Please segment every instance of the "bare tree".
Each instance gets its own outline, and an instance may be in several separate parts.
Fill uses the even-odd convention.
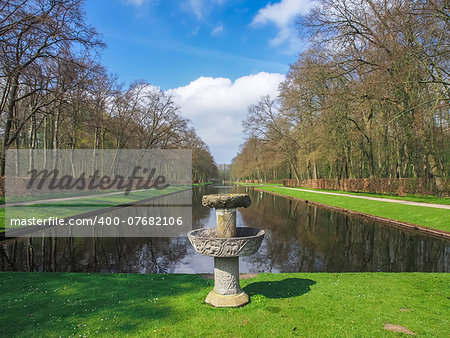
[[[4,176],[5,164],[5,152],[16,139],[22,129],[33,114],[22,112],[23,116],[20,122],[16,121],[16,108],[18,103],[37,92],[45,90],[39,86],[29,86],[26,79],[31,76],[33,68],[42,67],[52,59],[58,61],[67,54],[80,53],[89,54],[94,47],[101,46],[101,42],[97,38],[95,30],[87,25],[82,14],[82,0],[48,1],[31,1],[4,1],[0,6],[5,9],[0,19],[1,49],[2,55],[0,59],[1,65],[1,99],[0,106],[2,115],[6,114],[3,141],[0,175]]]

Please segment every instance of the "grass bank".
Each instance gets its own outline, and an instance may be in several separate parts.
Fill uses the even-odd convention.
[[[317,191],[327,192],[338,193],[346,195],[352,195],[372,197],[380,198],[401,200],[417,202],[441,204],[450,205],[450,198],[445,198],[447,197],[441,198],[436,196],[426,195],[407,194],[404,196],[399,196],[395,194],[389,193],[380,194],[374,193],[355,192],[336,190],[327,190],[319,189],[301,188],[298,189],[303,189]]]
[[[329,273],[265,274],[241,281],[241,285],[251,297],[251,303],[242,308],[227,309],[213,308],[203,302],[213,282],[198,275],[87,274],[65,273],[4,273],[0,274],[1,292],[0,299],[3,309],[0,315],[0,322],[3,336],[144,336],[159,335],[204,337],[209,336],[277,336],[284,337],[289,335],[310,336],[362,336],[399,335],[383,329],[386,324],[400,325],[419,335],[447,336],[449,332],[450,309],[448,304],[450,293],[450,274],[410,273],[356,273],[334,274]]]
[[[410,201],[417,202],[429,203],[442,204],[450,205],[450,198],[440,198],[436,196],[426,195],[407,194],[404,196],[399,196],[395,194],[391,193],[373,193],[355,192],[338,190],[334,190],[314,189],[310,188],[298,187],[300,189],[328,192],[344,194],[345,195],[353,195],[373,197],[380,198],[393,199]],[[260,186],[262,185],[258,183],[252,183],[232,182],[237,185],[248,186]],[[283,187],[283,184],[276,184],[264,183],[262,186],[274,186]]]
[[[265,186],[257,188],[264,191],[272,192],[284,195],[336,207],[355,211],[367,214],[418,225],[439,230],[450,232],[450,211],[445,209],[439,209],[427,207],[407,205],[381,201],[365,200],[343,195],[341,196],[319,194],[312,192],[308,192],[289,189],[278,187]]]
[[[214,184],[214,182],[204,182],[200,183],[193,183],[192,186],[205,186]]]

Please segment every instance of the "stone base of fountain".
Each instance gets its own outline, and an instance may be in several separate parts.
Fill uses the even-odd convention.
[[[246,305],[249,301],[249,297],[246,293],[242,291],[241,293],[233,295],[222,295],[215,293],[213,289],[206,297],[205,302],[215,307],[240,307]]]
[[[239,280],[239,257],[214,257],[214,283],[215,281],[214,289],[207,295],[205,302],[217,307],[235,307],[242,306],[248,303],[249,299],[248,295],[240,289]]]

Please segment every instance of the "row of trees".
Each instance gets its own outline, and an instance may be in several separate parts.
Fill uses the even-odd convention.
[[[83,8],[84,0],[0,0],[0,99],[2,147],[1,152],[1,176],[5,175],[5,151],[11,148],[54,149],[116,149],[191,148],[193,152],[193,175],[195,179],[205,179],[215,177],[217,169],[207,146],[198,136],[188,120],[184,118],[170,96],[143,81],[133,83],[129,88],[125,89],[107,71],[98,61],[98,55],[105,46],[94,29],[86,23]]]
[[[450,18],[448,1],[442,0],[372,0],[362,1],[340,0],[321,0],[308,16],[298,19],[302,33],[309,36],[309,47],[300,54],[296,63],[291,66],[285,81],[281,84],[278,98],[264,97],[249,108],[247,117],[243,124],[247,138],[233,164],[233,177],[272,178],[327,178],[404,177],[427,178],[434,182],[441,193],[445,188],[444,180],[448,173],[449,139],[449,27]]]

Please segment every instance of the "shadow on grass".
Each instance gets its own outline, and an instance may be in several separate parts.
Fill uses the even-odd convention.
[[[312,285],[316,284],[316,282],[312,280],[308,279],[294,278],[289,278],[279,281],[273,281],[255,282],[247,285],[243,289],[247,294],[251,296],[256,295],[262,295],[268,298],[276,299],[279,298],[288,298],[293,297],[300,296],[309,292]]]
[[[6,304],[6,311],[0,314],[0,326],[7,328],[4,336],[25,336],[29,335],[52,336],[56,334],[71,335],[90,335],[102,332],[113,336],[120,333],[134,335],[139,332],[148,330],[158,322],[174,320],[180,313],[176,306],[175,298],[183,302],[189,294],[201,293],[207,284],[203,279],[189,275],[166,275],[106,274],[48,273],[0,273],[0,284],[4,290],[0,297],[0,304]]]

